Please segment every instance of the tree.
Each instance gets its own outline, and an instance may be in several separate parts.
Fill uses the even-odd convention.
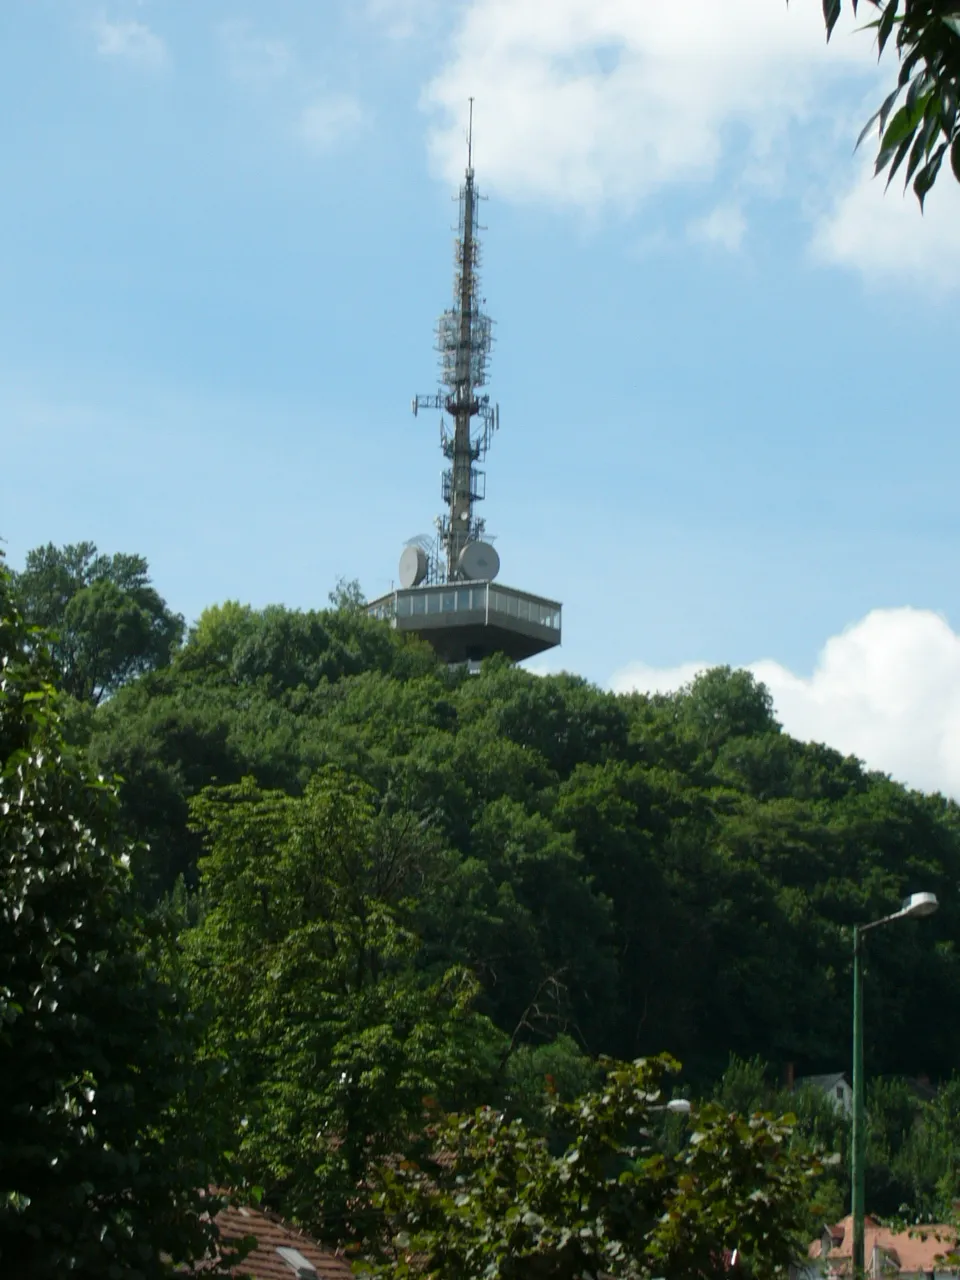
[[[341,576],[337,578],[335,588],[329,592],[328,597],[331,607],[336,610],[351,611],[360,611],[364,609],[366,602],[366,596],[357,578],[348,580]]]
[[[900,63],[897,83],[861,133],[861,143],[875,125],[879,136],[875,173],[888,172],[888,185],[905,162],[905,187],[911,180],[921,206],[937,178],[944,157],[948,151],[954,176],[960,183],[960,13],[955,0],[859,0],[851,0],[853,14],[870,4],[878,15],[867,25],[877,33],[878,50],[881,57],[892,35]],[[822,0],[828,40],[842,12],[842,0]]]
[[[331,768],[318,775],[301,799],[260,791],[250,782],[207,793],[194,803],[195,818],[206,834],[210,851],[201,863],[203,920],[186,942],[198,990],[214,1008],[206,1053],[230,1063],[240,1162],[249,1181],[263,1186],[269,1204],[333,1240],[349,1239],[364,1228],[369,1209],[369,1170],[376,1157],[407,1151],[423,1126],[427,1098],[450,1105],[476,1098],[476,1084],[491,1078],[503,1043],[492,1026],[471,1009],[478,986],[467,970],[453,966],[438,974],[424,972],[407,905],[413,884],[429,871],[430,846],[416,822],[379,813],[370,789]]]
[[[0,565],[0,1272],[45,1280],[167,1276],[171,1264],[204,1256],[211,1242],[203,1193],[217,1175],[210,1140],[217,1132],[202,1073],[192,1065],[196,1025],[181,983],[160,976],[176,969],[162,930],[143,933],[133,908],[126,865],[129,853],[118,836],[115,795],[105,783],[93,779],[63,741],[52,671],[42,641],[13,606],[9,578]]]
[[[73,697],[96,704],[132,678],[168,663],[183,634],[183,617],[172,613],[150,582],[147,561],[139,555],[117,554],[111,557],[99,554],[93,543],[86,542],[57,549],[52,543],[28,552],[24,569],[13,577],[19,606],[27,621],[53,634],[49,645],[64,690]]]
[[[683,691],[684,697],[677,702],[681,725],[689,730],[709,753],[713,753],[730,738],[776,733],[780,728],[773,715],[773,700],[766,687],[745,670],[733,670],[727,666],[701,672]]]
[[[560,1140],[552,1145],[518,1121],[488,1108],[443,1118],[434,1128],[432,1155],[420,1162],[382,1168],[380,1201],[391,1237],[367,1265],[381,1274],[464,1280],[576,1280],[606,1276],[621,1280],[667,1275],[729,1277],[732,1254],[737,1251],[739,1274],[760,1278],[784,1274],[801,1249],[809,1189],[822,1164],[816,1155],[789,1151],[790,1122],[758,1114],[746,1120],[711,1103],[697,1113],[695,1131],[673,1156],[656,1149],[650,1132],[666,1076],[679,1065],[662,1056],[629,1064],[606,1062],[604,1084],[571,1103],[554,1102],[553,1117]]]
[[[715,670],[674,695],[616,697],[570,677],[538,677],[495,659],[476,677],[448,671],[429,650],[360,612],[259,610],[228,604],[206,611],[171,665],[132,682],[82,717],[96,769],[123,778],[120,794],[128,833],[149,846],[137,859],[138,883],[152,902],[171,890],[179,875],[194,889],[202,840],[188,825],[191,796],[251,776],[259,788],[301,798],[311,778],[329,765],[372,790],[378,811],[422,823],[440,849],[428,872],[411,882],[403,926],[419,939],[415,967],[437,980],[449,967],[467,967],[482,985],[477,1007],[509,1037],[546,979],[557,978],[557,1022],[589,1053],[631,1059],[667,1047],[684,1060],[690,1080],[708,1089],[733,1053],[795,1064],[801,1074],[832,1070],[849,1052],[850,925],[896,908],[902,896],[922,885],[942,895],[942,909],[923,930],[904,927],[870,955],[866,1051],[876,1072],[949,1074],[960,1053],[960,1028],[935,1014],[960,993],[960,904],[948,889],[960,879],[960,807],[941,797],[921,797],[822,746],[794,741],[776,725],[767,691],[746,673]]]

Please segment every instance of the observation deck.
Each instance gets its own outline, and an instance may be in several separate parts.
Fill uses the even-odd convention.
[[[561,641],[561,603],[487,581],[457,582],[397,589],[368,603],[366,609],[370,616],[386,620],[398,631],[415,633],[432,645],[441,660],[451,664],[478,661],[500,652],[515,661],[523,661],[558,645]]]

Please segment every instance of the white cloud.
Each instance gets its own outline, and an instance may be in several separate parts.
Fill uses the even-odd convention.
[[[665,184],[712,178],[728,145],[742,148],[744,167],[760,180],[768,167],[779,165],[778,144],[790,124],[837,105],[821,101],[832,85],[856,72],[872,81],[876,74],[869,37],[838,33],[826,48],[820,5],[811,1],[786,6],[769,0],[688,0],[678,5],[658,0],[472,0],[468,0],[451,43],[451,57],[424,91],[424,106],[438,118],[430,137],[435,166],[451,181],[463,169],[466,99],[473,94],[477,101],[476,153],[486,182],[515,199],[539,199],[591,209],[610,202],[627,207]]]
[[[817,261],[851,268],[870,280],[904,282],[935,292],[945,292],[960,287],[960,191],[946,164],[937,185],[928,196],[922,214],[911,188],[903,195],[903,185],[898,176],[885,192],[886,177],[872,179],[872,164],[864,166],[856,183],[840,197],[831,210],[818,221],[811,247]]]
[[[666,668],[656,668],[641,662],[632,663],[615,673],[611,681],[611,687],[614,692],[623,693],[638,691],[651,694],[658,693],[665,694],[674,693],[692,681],[697,675],[711,666],[708,662],[693,661]]]
[[[299,124],[300,137],[312,148],[319,151],[330,150],[354,134],[366,124],[367,114],[362,104],[350,94],[333,93],[310,102],[301,112]]]
[[[147,25],[134,21],[122,21],[112,22],[102,17],[95,24],[98,51],[101,56],[120,59],[155,69],[162,67],[167,61],[167,49],[163,39]]]
[[[731,252],[737,252],[741,247],[747,224],[741,209],[736,204],[725,204],[717,207],[704,217],[692,221],[687,227],[688,237],[692,240],[719,247]]]
[[[284,79],[291,73],[294,61],[290,45],[282,39],[262,36],[255,33],[247,22],[235,21],[220,25],[219,35],[225,53],[230,74],[236,80],[252,84],[265,84]]]
[[[748,668],[770,689],[778,716],[787,732],[801,740],[822,741],[909,785],[928,791],[939,790],[960,800],[960,637],[943,618],[933,612],[909,608],[875,610],[839,635],[827,640],[811,678],[797,676],[775,661],[759,661]],[[637,690],[671,692],[689,682],[708,663],[690,663],[664,670],[635,663],[616,674],[611,683],[615,691]]]

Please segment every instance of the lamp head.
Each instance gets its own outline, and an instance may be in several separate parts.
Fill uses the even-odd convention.
[[[938,908],[939,904],[935,894],[930,892],[913,893],[903,901],[900,914],[904,916],[920,918],[933,914]]]
[[[666,1110],[672,1113],[679,1114],[689,1114],[691,1111],[691,1103],[688,1099],[680,1098],[669,1100],[666,1106]]]

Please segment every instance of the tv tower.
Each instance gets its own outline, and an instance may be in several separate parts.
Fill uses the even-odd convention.
[[[472,663],[499,651],[519,661],[560,644],[561,604],[492,582],[501,570],[498,553],[485,536],[485,521],[476,515],[475,506],[485,498],[485,473],[476,465],[484,460],[499,425],[499,409],[485,392],[492,341],[492,322],[483,310],[479,290],[481,255],[478,195],[473,166],[473,98],[469,100],[467,167],[459,195],[459,221],[455,249],[453,305],[441,314],[436,328],[441,390],[413,398],[412,407],[415,417],[422,410],[439,410],[441,449],[448,463],[442,474],[443,513],[436,521],[436,538],[420,536],[407,543],[399,563],[400,588],[368,604],[370,614],[390,620],[396,628],[421,634],[448,663]]]
[[[437,325],[437,347],[440,357],[442,392],[414,398],[413,410],[437,408],[449,415],[452,431],[441,415],[441,448],[450,465],[442,475],[442,496],[447,510],[437,523],[447,581],[457,576],[460,558],[470,544],[479,541],[484,531],[484,521],[474,516],[474,505],[485,497],[485,475],[475,464],[484,459],[498,424],[497,407],[491,407],[489,396],[478,397],[478,389],[485,386],[492,339],[492,322],[482,311],[478,294],[481,251],[479,236],[479,198],[474,182],[472,126],[473,102],[471,98],[467,141],[468,159],[465,180],[459,194],[459,224],[455,250],[454,306],[442,313]]]

